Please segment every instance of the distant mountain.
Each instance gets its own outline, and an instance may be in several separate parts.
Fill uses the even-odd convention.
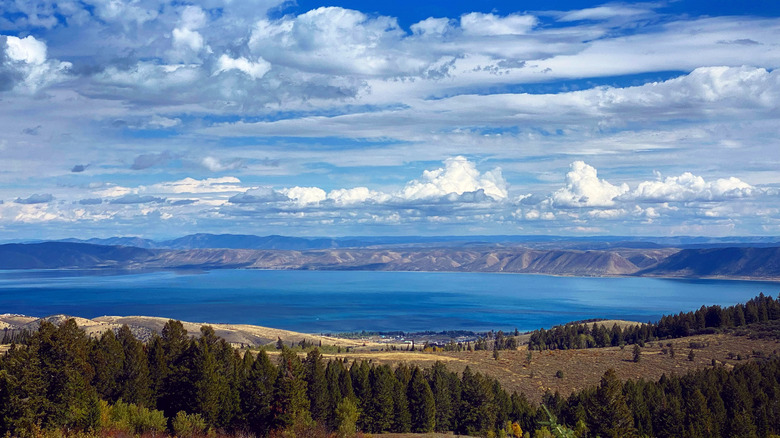
[[[222,234],[218,235],[201,233],[186,236],[176,239],[157,243],[159,248],[184,249],[218,248],[235,249],[268,249],[299,250],[333,248],[340,246],[336,240],[328,238],[316,238],[312,239],[274,235],[264,237],[249,235]]]
[[[640,275],[646,275],[670,277],[733,277],[756,278],[780,278],[780,247],[727,247],[724,248],[686,249],[678,252],[661,261],[656,265],[636,273]]]
[[[87,240],[73,238],[60,240],[58,242],[84,243],[97,245],[116,246],[126,246],[149,249],[154,248],[160,248],[159,244],[153,240],[136,237],[112,237],[110,238],[97,238],[85,239]]]
[[[184,249],[158,248],[153,249],[114,245],[110,246],[68,242],[52,242],[0,245],[0,269],[226,269],[237,268],[260,269],[423,271],[533,273],[556,275],[595,276],[618,276],[703,277],[780,279],[780,247],[737,247],[680,249],[674,248],[621,248],[597,250],[529,248],[525,246],[470,245],[454,246],[386,246],[316,249],[317,246],[339,245],[335,240],[286,238],[281,236],[196,235],[170,242],[170,246]],[[296,246],[302,249],[243,249],[247,246],[288,248]]]
[[[61,242],[87,243],[101,245],[131,246],[140,248],[201,249],[311,250],[319,249],[385,247],[428,248],[436,247],[449,248],[500,247],[520,247],[551,250],[608,250],[632,248],[637,249],[686,248],[759,247],[780,246],[780,239],[773,237],[757,236],[720,238],[704,237],[641,237],[613,236],[570,237],[558,236],[509,236],[505,235],[473,236],[364,236],[328,238],[306,238],[275,235],[265,236],[230,234],[216,234],[198,233],[170,240],[158,241],[135,237],[115,237],[99,239],[95,238],[86,240],[74,239],[65,239]]]
[[[0,245],[0,269],[48,269],[113,267],[132,268],[143,264],[156,255],[155,251],[133,247],[109,246],[64,242],[45,242],[32,244],[10,244]]]

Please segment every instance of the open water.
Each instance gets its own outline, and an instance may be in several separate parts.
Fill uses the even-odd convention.
[[[512,274],[322,271],[217,270],[204,272],[158,272],[36,271],[0,271],[0,312],[42,316],[61,313],[91,318],[103,315],[138,315],[159,316],[195,322],[244,323],[311,333],[356,331],[491,330],[530,330],[576,320],[600,318],[655,321],[662,315],[697,309],[702,305],[731,305],[748,300],[761,292],[775,296],[780,292],[780,283],[718,280],[678,280],[647,278],[591,278]]]

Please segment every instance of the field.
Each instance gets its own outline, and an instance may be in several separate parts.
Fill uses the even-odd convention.
[[[640,362],[633,362],[633,346],[574,350],[532,351],[530,363],[528,359],[528,350],[523,346],[514,351],[503,350],[499,352],[499,360],[494,359],[492,351],[456,352],[411,352],[399,351],[377,352],[358,352],[346,354],[324,355],[328,358],[364,359],[379,363],[397,364],[402,362],[427,368],[437,361],[442,361],[453,371],[461,372],[466,366],[497,379],[509,391],[524,392],[531,401],[539,402],[546,391],[559,392],[564,396],[581,389],[598,384],[603,373],[610,368],[615,369],[619,378],[657,380],[664,374],[675,374],[680,375],[693,370],[712,366],[712,360],[715,359],[717,366],[731,367],[743,361],[769,355],[780,350],[780,343],[773,340],[757,340],[746,337],[722,334],[702,335],[650,343],[642,348]],[[689,352],[694,351],[693,360],[689,360]],[[670,353],[669,343],[673,347],[674,358]],[[555,377],[558,371],[562,372],[562,377]]]

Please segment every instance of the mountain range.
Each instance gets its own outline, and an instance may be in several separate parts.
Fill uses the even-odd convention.
[[[780,244],[771,245],[770,239],[720,246],[711,241],[688,242],[689,247],[681,248],[647,240],[605,239],[568,239],[538,238],[524,242],[519,239],[488,242],[478,238],[429,238],[416,240],[411,238],[366,238],[312,239],[278,236],[222,235],[198,234],[163,242],[132,238],[93,239],[79,242],[67,241],[5,244],[0,246],[0,269],[118,269],[122,270],[157,269],[230,269],[351,270],[484,272],[525,273],[582,276],[645,276],[703,278],[739,278],[780,280]]]

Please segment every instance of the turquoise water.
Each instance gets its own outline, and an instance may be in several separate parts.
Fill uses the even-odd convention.
[[[495,329],[524,331],[588,318],[616,318],[643,321],[657,320],[661,315],[696,309],[702,305],[730,305],[748,300],[760,292],[775,296],[780,292],[780,283],[713,280],[677,280],[646,278],[591,278],[509,274],[326,271],[215,270],[206,272],[163,272],[129,273],[77,271],[0,271],[0,313],[17,313],[39,316],[61,313],[91,318],[103,315],[143,315],[167,317],[196,322],[246,323],[313,333],[370,330],[400,330],[409,331],[458,329],[480,331]]]

